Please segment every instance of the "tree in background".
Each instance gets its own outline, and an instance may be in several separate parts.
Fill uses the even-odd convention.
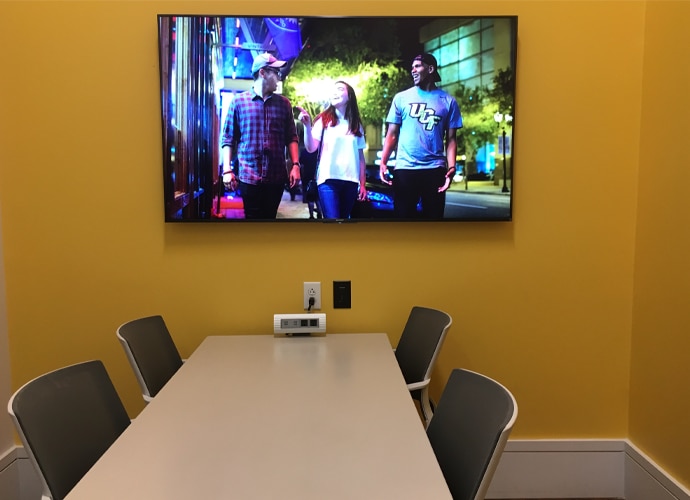
[[[514,99],[515,87],[513,70],[508,69],[499,69],[492,80],[492,86],[488,89],[487,96],[497,107],[497,111],[513,115]]]
[[[300,60],[294,65],[289,77],[284,84],[283,93],[296,105],[305,108],[313,118],[327,106],[333,91],[333,86],[336,81],[343,80],[352,86],[355,90],[362,120],[365,125],[381,125],[387,113],[392,97],[405,79],[409,79],[408,75],[391,63],[385,64],[370,62],[363,62],[356,65],[349,65],[337,60],[320,61],[307,64]]]
[[[514,72],[509,69],[501,69],[497,71],[492,80],[492,85],[488,91],[488,97],[491,103],[495,106],[494,113],[502,115],[502,122],[493,121],[496,123],[496,134],[497,140],[505,140],[510,141],[512,138],[512,128],[514,125],[514,101],[515,87]],[[506,172],[502,172],[504,181],[504,189],[508,169],[505,159],[508,154],[505,150],[503,154],[504,161],[500,171],[506,170]],[[494,175],[494,184],[498,186],[498,178]],[[508,142],[502,146],[507,149]],[[506,120],[509,114],[511,120]]]
[[[410,85],[409,73],[401,68],[399,38],[397,33],[400,28],[393,19],[360,19],[355,22],[348,22],[342,18],[334,19],[321,18],[316,22],[302,26],[306,43],[283,86],[283,92],[293,103],[306,109],[313,118],[328,105],[335,81],[343,80],[355,88],[362,121],[367,125],[382,126],[394,94]]]
[[[459,151],[464,148],[466,158],[464,176],[465,187],[467,189],[468,175],[476,173],[476,153],[488,143],[494,143],[497,137],[500,126],[494,119],[494,114],[498,112],[512,114],[514,94],[514,81],[513,72],[509,69],[498,70],[493,78],[491,86],[468,87],[461,83],[454,95],[459,104],[463,118],[463,126],[458,132]]]
[[[488,91],[486,87],[482,86],[471,88],[461,83],[454,93],[460,107],[463,120],[463,127],[458,130],[458,138],[459,150],[463,150],[466,158],[463,175],[466,189],[469,175],[476,173],[476,163],[475,158],[477,151],[488,143],[493,141],[495,130],[495,123],[488,99]]]

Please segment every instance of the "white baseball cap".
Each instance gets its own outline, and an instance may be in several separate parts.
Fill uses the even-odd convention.
[[[262,53],[255,57],[253,61],[252,68],[252,74],[256,73],[256,72],[265,67],[280,68],[287,64],[287,62],[276,59],[274,56],[268,53]]]

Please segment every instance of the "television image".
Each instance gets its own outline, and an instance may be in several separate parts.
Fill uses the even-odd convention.
[[[450,222],[479,221],[511,221],[514,190],[515,89],[517,54],[517,16],[341,17],[282,17],[190,15],[160,14],[157,19],[158,26],[165,222],[247,223],[255,221],[320,223],[427,221]],[[348,82],[356,94],[365,139],[366,196],[356,201],[349,217],[324,219],[305,182],[285,183],[276,218],[260,219],[246,217],[242,188],[225,182],[223,173],[239,171],[236,155],[224,166],[223,134],[236,97],[253,88],[252,61],[265,52],[284,62],[275,93],[290,100],[297,134],[301,139],[300,110],[306,110],[312,119],[329,106],[336,81]],[[390,171],[385,183],[380,176],[380,163],[388,126],[387,118],[395,95],[415,86],[412,74],[413,59],[420,54],[432,54],[437,62],[438,86],[458,103],[463,125],[457,131],[456,169],[446,193],[442,216],[425,218],[420,199],[415,212],[402,218],[395,209],[397,143],[387,164]],[[285,148],[285,168],[288,173],[293,165]],[[398,177],[403,178],[403,155]]]

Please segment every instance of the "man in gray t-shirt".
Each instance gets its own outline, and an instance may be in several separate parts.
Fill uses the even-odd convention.
[[[443,218],[446,192],[455,174],[457,147],[456,130],[462,127],[462,117],[456,100],[446,92],[436,87],[436,82],[441,80],[435,56],[423,53],[413,60],[411,72],[415,86],[394,96],[387,118],[388,128],[383,147],[380,169],[380,177],[383,182],[393,185],[394,197],[394,212],[396,217],[410,219],[418,217],[417,206],[421,199],[421,217],[431,219]],[[393,180],[391,182],[387,164],[397,142]]]

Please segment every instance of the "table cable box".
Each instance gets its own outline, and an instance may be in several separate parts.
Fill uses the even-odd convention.
[[[274,314],[274,336],[305,336],[321,334],[325,334],[326,330],[326,313],[302,313],[298,314]]]

